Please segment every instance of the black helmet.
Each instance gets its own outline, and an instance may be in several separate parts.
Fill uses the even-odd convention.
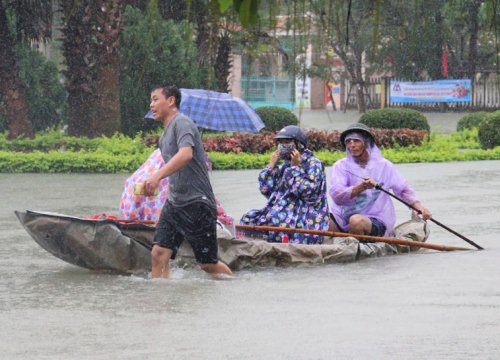
[[[365,124],[360,123],[357,123],[350,125],[347,129],[342,132],[340,138],[342,146],[345,146],[345,139],[347,135],[351,132],[360,132],[367,136],[370,141],[374,143],[375,143],[375,140],[373,135],[370,130]]]
[[[305,132],[297,126],[291,125],[285,127],[278,132],[274,138],[275,140],[280,139],[293,139],[297,141],[306,147],[307,145],[307,136]]]

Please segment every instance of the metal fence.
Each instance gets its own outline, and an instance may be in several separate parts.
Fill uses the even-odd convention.
[[[263,106],[278,106],[290,109],[294,109],[295,105],[294,88],[294,78],[286,77],[267,77],[241,76],[241,97],[253,107],[255,108]]]
[[[489,76],[487,77],[481,78],[473,83],[473,89],[472,108],[479,110],[491,110],[500,109],[500,76]]]
[[[422,111],[460,111],[483,110],[490,111],[500,109],[500,76],[493,74],[484,74],[475,78],[472,84],[472,95],[471,102],[463,102],[445,103],[441,102],[431,103],[399,103],[391,102],[389,92],[386,93],[385,103],[387,107],[404,108],[410,108]],[[381,104],[382,90],[383,86],[382,81],[386,81],[388,83],[390,79],[384,78],[377,82],[367,82],[364,90],[366,110],[371,109],[380,108]],[[343,84],[345,91],[344,103],[345,109],[357,109],[358,103],[356,92],[353,85],[347,78]]]
[[[492,110],[500,109],[500,77],[495,74],[484,74],[477,77],[472,83],[472,97],[471,102],[463,102],[445,103],[441,102],[431,103],[399,103],[391,102],[389,92],[385,92],[385,99],[382,99],[384,86],[382,82],[386,82],[386,89],[390,79],[384,78],[377,81],[366,83],[364,90],[366,110],[381,108],[381,101],[385,100],[385,107],[404,108],[410,108],[422,111],[453,111]],[[270,77],[242,76],[241,81],[241,97],[255,108],[263,106],[279,106],[293,110],[295,106],[295,77]],[[342,89],[341,110],[358,108],[358,102],[355,85],[347,79],[341,85]]]

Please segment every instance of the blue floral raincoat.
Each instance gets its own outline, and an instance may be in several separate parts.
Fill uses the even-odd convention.
[[[239,222],[244,225],[273,226],[320,230],[327,230],[329,221],[326,185],[326,177],[323,165],[310,150],[305,149],[302,153],[302,163],[298,166],[291,166],[290,161],[286,161],[270,170],[268,166],[260,172],[258,179],[261,193],[269,199],[264,209],[254,209],[245,214]],[[287,234],[290,243],[313,244],[321,242],[322,236],[297,233],[269,232],[263,236],[270,242],[282,242],[283,235]],[[244,234],[251,235],[246,231]]]

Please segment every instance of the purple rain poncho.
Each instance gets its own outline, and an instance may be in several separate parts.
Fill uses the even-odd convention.
[[[360,214],[375,218],[383,222],[386,226],[385,236],[391,236],[393,231],[396,220],[395,209],[390,196],[375,188],[366,190],[357,196],[351,199],[352,188],[361,183],[363,177],[370,177],[386,190],[392,190],[394,194],[410,204],[414,204],[417,200],[415,193],[408,183],[399,173],[391,162],[383,158],[378,147],[370,141],[365,141],[366,147],[370,155],[369,160],[365,167],[361,167],[354,159],[350,151],[346,149],[347,157],[334,163],[332,167],[329,192],[332,202],[331,211],[342,231],[349,232],[349,218],[355,214]]]
[[[254,209],[243,215],[240,224],[245,225],[270,226],[280,226],[290,228],[296,228],[320,230],[327,230],[329,221],[326,188],[326,177],[323,165],[313,154],[310,150],[306,149],[302,152],[302,165],[292,167],[290,161],[286,161],[271,170],[267,167],[261,171],[258,178],[260,191],[268,200],[266,206],[262,209]],[[321,242],[322,236],[296,233],[289,233],[289,243],[304,244],[315,244]],[[286,233],[276,232],[268,232],[264,236],[268,242],[282,242],[282,236]],[[244,235],[253,236],[255,232],[243,231]]]

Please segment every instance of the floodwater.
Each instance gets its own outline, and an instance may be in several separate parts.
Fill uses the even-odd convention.
[[[187,270],[175,269],[171,280],[157,280],[92,272],[63,262],[41,249],[21,227],[14,215],[13,210],[42,210],[80,216],[101,213],[115,214],[125,175],[84,175],[0,174],[1,203],[0,216],[0,358],[5,359],[398,359],[499,359],[500,352],[500,160],[458,163],[397,165],[398,169],[411,183],[424,203],[439,221],[483,246],[485,251],[445,252],[430,251],[369,259],[355,263],[291,268],[263,268],[238,272],[231,281],[215,281],[196,269]],[[257,190],[256,171],[212,172],[212,180],[216,194],[228,213],[238,217],[250,208],[263,206],[264,200]],[[430,243],[471,247],[461,239],[431,223]],[[407,220],[409,213],[402,204],[396,203],[400,221]]]

